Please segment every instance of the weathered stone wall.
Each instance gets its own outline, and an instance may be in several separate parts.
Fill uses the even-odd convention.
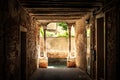
[[[3,44],[0,44],[0,47],[2,47],[2,49],[0,49],[1,50],[0,53],[2,52],[2,54],[0,54],[0,58],[3,57],[1,61],[3,62],[1,63],[0,64],[0,65],[4,62],[3,66],[1,67],[0,68],[6,71],[1,72],[1,69],[0,72],[2,74],[4,74],[4,78],[0,79],[1,80],[20,80],[20,72],[21,68],[20,61],[21,54],[20,53],[20,26],[26,27],[27,29],[27,55],[26,62],[27,68],[26,66],[27,71],[25,72],[28,72],[27,75],[29,77],[33,71],[34,70],[35,70],[37,65],[36,64],[36,45],[35,40],[36,42],[36,35],[35,37],[36,32],[35,27],[33,23],[34,23],[34,19],[29,16],[25,10],[21,7],[17,1],[18,0],[1,0],[0,5],[0,23],[1,21],[0,28],[1,28],[0,35],[1,39],[0,42]],[[3,51],[4,49],[4,53]]]
[[[68,38],[62,37],[47,37],[46,39],[46,43],[47,47],[46,45],[47,51],[47,53],[48,57],[53,58],[66,58],[68,56],[69,48],[68,50],[69,46],[68,48],[69,44]],[[73,36],[71,39],[71,44],[72,42],[71,47],[71,55],[74,56],[75,56],[75,51],[74,53],[75,49],[75,39]],[[42,37],[40,43],[41,41],[41,46],[40,44],[41,47],[40,49],[42,53],[43,51],[44,45],[43,41],[44,43],[43,39],[44,40]]]
[[[31,76],[34,71],[37,67],[37,63],[38,53],[37,55],[38,51],[38,45],[37,40],[36,40],[38,36],[37,35],[37,31],[38,31],[35,25],[35,22],[33,18],[30,22],[31,22],[31,24],[29,23],[31,25],[27,26],[27,44],[26,42],[27,46],[27,66],[26,70],[28,67],[27,73],[28,71],[28,77]]]
[[[83,70],[84,71],[86,71],[86,34],[85,30],[86,32],[85,23],[85,18],[83,18],[81,19],[76,22],[75,31],[75,35],[76,49],[76,66]]]
[[[95,79],[96,77],[96,36],[95,32],[96,34],[95,27],[95,17],[93,15],[90,20],[90,24],[92,24],[91,29],[91,33],[90,37],[91,35],[90,41],[90,45],[91,49],[90,47],[91,51],[90,49],[91,57],[91,66],[90,70],[91,68],[90,75],[92,79]]]
[[[46,38],[47,42],[46,40],[47,44],[46,42],[47,48],[47,50],[50,51],[54,50],[57,51],[68,51],[68,38],[63,38],[60,37],[56,38]]]
[[[116,52],[117,54],[116,49],[117,42],[116,41],[116,37],[115,37],[117,33],[116,32],[116,18],[115,20],[116,16],[116,13],[114,13],[115,11],[115,9],[111,10],[110,11],[105,13],[106,17],[106,43],[107,41],[106,46],[106,54],[107,52],[106,56],[107,54],[106,60],[107,58],[107,76],[108,80],[116,80]]]
[[[47,44],[47,50],[50,51],[54,50],[59,51],[67,51],[68,53],[69,48],[68,50],[69,46],[68,48],[69,44],[68,38],[62,37],[54,37],[56,38],[52,37],[54,38],[50,37],[45,39],[48,40],[45,42],[47,42],[46,46]],[[75,44],[74,46],[75,41],[74,38],[71,38],[71,43],[74,43],[72,44],[71,45],[71,51],[74,50],[74,49]]]
[[[120,18],[118,14],[119,14],[120,7],[119,6],[119,0],[113,0],[109,3],[107,3],[103,6],[105,6],[103,10],[104,10],[106,18],[105,16],[105,20],[106,34],[106,79],[109,80],[117,80],[119,78],[120,80],[119,74],[118,76],[120,69],[117,67],[120,67],[118,64],[119,64],[119,60],[120,56],[119,51],[119,47],[120,43],[119,45],[120,41],[119,36],[120,36],[119,31],[120,31],[119,26],[120,28],[119,24],[120,26],[119,19],[120,21],[119,17]]]
[[[64,52],[60,51],[62,52],[58,51],[59,52],[53,51],[55,52],[47,52],[47,56],[50,58],[67,58],[68,56],[68,52]]]

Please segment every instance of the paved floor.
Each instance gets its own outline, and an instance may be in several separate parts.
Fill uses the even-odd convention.
[[[87,76],[89,75],[87,75],[79,69],[77,68],[39,68],[41,69],[37,69],[34,73],[30,80],[92,80]]]

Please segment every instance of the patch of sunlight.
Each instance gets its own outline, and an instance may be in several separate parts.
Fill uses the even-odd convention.
[[[48,68],[55,68],[55,66],[48,66]]]

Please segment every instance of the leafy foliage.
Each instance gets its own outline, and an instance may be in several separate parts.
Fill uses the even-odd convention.
[[[58,26],[62,27],[62,31],[63,30],[67,31],[68,27],[68,25],[64,22],[60,22],[59,21]]]
[[[44,35],[44,33],[43,28],[40,28],[40,36],[43,37]]]
[[[58,34],[58,37],[64,37],[68,38],[68,32],[66,31],[62,34]]]

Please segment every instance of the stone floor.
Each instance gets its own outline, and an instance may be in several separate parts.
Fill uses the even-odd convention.
[[[84,72],[77,68],[40,68],[36,70],[31,77],[31,79],[29,80],[91,80],[88,76],[88,75],[84,73]]]

